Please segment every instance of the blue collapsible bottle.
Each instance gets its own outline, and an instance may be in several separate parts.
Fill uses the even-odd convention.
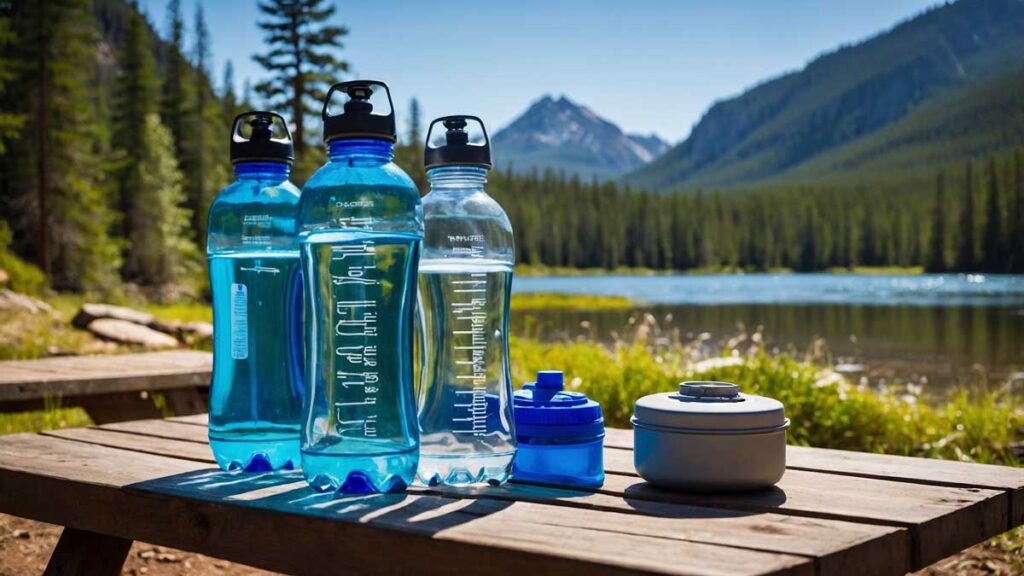
[[[516,449],[508,350],[509,302],[515,257],[511,223],[502,208],[483,188],[491,165],[490,146],[481,120],[471,116],[449,116],[434,120],[428,129],[425,162],[431,190],[423,200],[426,231],[419,273],[420,290],[419,311],[421,334],[422,366],[418,399],[421,451],[418,478],[427,485],[481,483],[500,484],[508,479]],[[439,123],[447,129],[439,146],[431,145],[431,134]],[[471,121],[482,137],[481,143],[471,142],[467,127]]]
[[[600,487],[604,481],[603,453],[604,423],[601,409],[597,402],[589,399],[582,393],[563,390],[563,372],[549,370],[537,372],[537,382],[525,384],[522,389],[515,392],[515,412],[518,449],[513,472],[513,479],[549,484],[585,487]]]
[[[235,118],[232,128],[231,155],[237,180],[219,193],[209,210],[207,249],[214,315],[214,366],[210,394],[209,435],[211,448],[219,465],[227,471],[263,471],[299,465],[299,429],[302,403],[301,294],[298,245],[295,230],[295,214],[300,192],[288,179],[294,149],[283,118],[270,112],[246,112]]]
[[[306,283],[305,361],[308,395],[302,432],[302,466],[307,480],[316,490],[354,493],[402,491],[413,480],[418,460],[418,438],[413,391],[412,339],[416,292],[416,274],[423,231],[421,197],[410,177],[392,162],[396,138],[393,108],[388,87],[381,82],[357,80],[338,84],[330,88],[323,108],[324,134],[330,160],[305,183],[299,209],[300,251]],[[346,96],[343,113],[331,114],[330,101],[337,93]]]

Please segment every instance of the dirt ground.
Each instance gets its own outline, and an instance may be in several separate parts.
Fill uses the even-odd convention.
[[[60,535],[60,527],[0,514],[0,576],[35,576],[41,574],[45,568],[50,554]],[[184,574],[202,576],[226,575],[269,576],[273,573],[197,554],[136,542],[131,549],[122,573],[131,576],[172,576]],[[1024,559],[1020,550],[1009,552],[993,539],[917,572],[914,576],[1006,576],[1023,574]]]
[[[0,576],[36,576],[43,573],[51,552],[58,540],[61,527],[0,514]],[[184,574],[201,576],[230,575],[253,576],[269,576],[273,573],[201,555],[135,541],[132,547],[121,574],[132,576],[175,576]]]

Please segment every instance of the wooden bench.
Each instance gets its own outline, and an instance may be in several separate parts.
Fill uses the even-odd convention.
[[[647,486],[633,471],[630,431],[609,430],[605,452],[607,481],[599,491],[582,491],[522,484],[464,489],[415,487],[405,494],[337,497],[309,490],[299,472],[229,475],[216,469],[208,446],[205,416],[149,420],[0,437],[0,512],[65,526],[47,573],[117,574],[133,539],[287,573],[430,574],[577,574],[897,575],[919,568],[1024,523],[1024,469],[791,447],[789,469],[776,489],[739,495],[703,495],[664,492]]]
[[[212,367],[212,354],[200,351],[178,350],[135,354],[57,357],[35,360],[0,361],[0,412],[9,412],[42,409],[50,402],[65,406],[82,406],[96,424],[135,419],[157,418],[162,415],[152,398],[152,393],[160,393],[166,401],[166,408],[178,415],[198,414],[207,411],[206,391],[209,386]]]

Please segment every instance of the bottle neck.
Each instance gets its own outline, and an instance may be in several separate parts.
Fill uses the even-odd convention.
[[[471,192],[483,191],[488,169],[476,166],[442,166],[430,169],[427,173],[428,179],[432,190],[442,189],[447,190]]]
[[[236,180],[266,180],[283,181],[288,179],[291,167],[289,163],[285,162],[263,161],[246,161],[234,163],[234,169]]]
[[[370,163],[386,163],[392,161],[394,153],[394,145],[390,141],[375,139],[342,139],[340,140],[333,140],[328,143],[329,158],[331,162],[351,162],[355,160],[364,161]]]

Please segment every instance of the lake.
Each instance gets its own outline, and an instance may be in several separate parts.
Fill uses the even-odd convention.
[[[873,384],[904,383],[927,384],[934,392],[955,383],[977,385],[985,381],[997,385],[1024,367],[1024,275],[960,275],[748,274],[744,275],[580,276],[516,277],[513,290],[520,293],[533,292],[625,296],[638,303],[638,310],[525,312],[512,315],[512,332],[553,340],[585,337],[607,342],[630,335],[630,322],[649,312],[664,331],[676,330],[683,341],[701,339],[719,347],[731,337],[761,327],[768,349],[806,352],[818,338],[825,339],[833,364],[868,377]]]

